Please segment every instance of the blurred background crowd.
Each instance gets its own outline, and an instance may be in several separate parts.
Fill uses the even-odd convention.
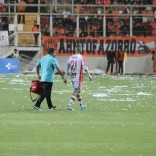
[[[40,12],[40,22],[39,24],[42,35],[50,36],[50,29],[52,29],[52,36],[65,36],[76,37],[78,32],[78,37],[85,37],[90,36],[94,37],[115,36],[152,36],[156,35],[156,0],[71,0],[37,0],[0,0],[0,30],[8,30],[8,24],[12,22],[12,18],[8,16],[5,16],[5,12],[16,13],[14,12],[31,13],[36,13]],[[43,4],[43,6],[27,6],[23,7],[22,4]],[[22,6],[22,7],[19,6],[15,8],[14,6],[5,6],[2,4],[18,4]],[[50,25],[50,15],[52,15],[52,28]],[[49,4],[53,5],[56,4],[58,5],[51,8]],[[21,16],[18,20],[18,24],[21,20]],[[23,16],[23,24],[25,24],[25,20]],[[77,21],[77,14],[79,18]]]

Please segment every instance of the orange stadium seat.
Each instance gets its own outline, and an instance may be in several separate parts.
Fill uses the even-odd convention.
[[[117,16],[113,16],[113,20],[114,22],[118,22],[119,18],[118,17],[118,11],[114,10],[116,11],[112,11],[112,14]]]
[[[152,24],[152,34],[155,35],[156,35],[156,22],[152,22],[151,26]]]
[[[83,13],[87,15],[88,13],[89,15],[89,12],[86,8]]]
[[[148,17],[147,16],[143,16],[143,23],[147,22],[148,21]],[[142,12],[143,15],[146,15],[147,13],[146,9],[145,11],[144,9]]]
[[[110,0],[104,0],[104,4],[106,5],[110,5],[110,3],[111,5]]]
[[[3,12],[4,6],[2,5],[0,5],[0,12]]]
[[[87,25],[87,32],[90,32],[91,30],[91,26],[89,25]]]
[[[82,29],[79,29],[79,33],[83,32],[82,31]]]
[[[77,6],[79,7],[75,7],[74,10],[75,14],[77,12],[81,12],[79,13],[83,12],[83,7],[81,6]]]
[[[120,23],[119,22],[115,22],[114,25],[114,26],[118,26],[116,27],[120,28]]]
[[[40,22],[44,24],[49,24],[49,22],[48,18],[41,18]]]
[[[151,10],[147,10],[147,14],[149,15],[153,15],[153,11]]]
[[[53,36],[56,36],[57,30],[57,28],[53,28],[52,31]]]
[[[93,25],[93,30],[97,30],[97,25]]]
[[[153,0],[153,3],[151,4],[156,5],[156,0]]]
[[[153,29],[156,29],[156,22],[152,22],[152,24],[151,24]]]
[[[146,16],[147,12],[146,10],[142,10],[141,12],[144,16],[145,14]]]
[[[64,36],[65,34],[65,29],[63,28],[59,28],[58,31],[59,36]]]

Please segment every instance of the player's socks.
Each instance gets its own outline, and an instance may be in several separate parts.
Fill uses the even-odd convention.
[[[72,95],[70,98],[68,105],[70,108],[71,106],[74,102],[76,98],[76,97]]]
[[[81,97],[78,97],[77,99],[81,107],[82,104],[83,106],[83,102]]]
[[[80,105],[80,109],[83,110],[86,108],[86,105],[84,105],[81,97],[78,97],[77,99]]]

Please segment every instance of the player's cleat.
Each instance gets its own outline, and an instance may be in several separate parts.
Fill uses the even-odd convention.
[[[43,110],[39,107],[35,105],[33,105],[33,108],[39,111],[41,111]]]
[[[54,107],[49,108],[49,110],[55,110],[56,108],[56,106],[52,106]]]
[[[75,110],[70,106],[69,107],[67,104],[66,109],[73,111]]]
[[[86,109],[86,105],[80,105],[80,109],[82,110]]]

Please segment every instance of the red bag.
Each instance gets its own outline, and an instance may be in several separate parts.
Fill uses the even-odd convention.
[[[43,89],[42,82],[38,80],[33,80],[30,88],[30,97],[32,101],[32,102],[36,101],[39,96],[40,96],[43,91]],[[34,93],[39,95],[37,98],[33,99],[32,98],[31,92],[32,93]]]

